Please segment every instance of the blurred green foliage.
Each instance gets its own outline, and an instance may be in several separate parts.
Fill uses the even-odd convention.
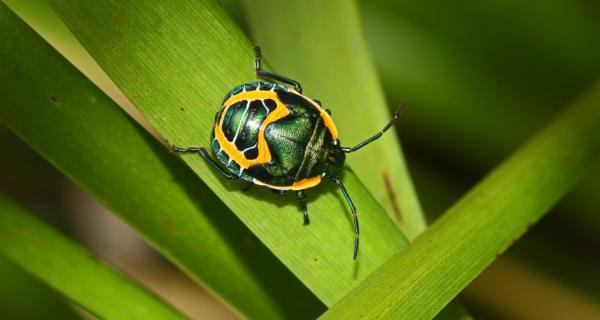
[[[454,2],[432,1],[390,1],[377,0],[362,2],[364,22],[368,42],[371,46],[389,98],[408,97],[412,107],[405,114],[403,125],[407,141],[418,141],[432,146],[451,161],[461,163],[464,167],[481,172],[490,168],[536,130],[561,108],[578,95],[596,79],[600,70],[600,43],[596,41],[600,26],[596,10],[586,9],[587,2],[558,0],[551,3],[540,1],[517,2],[489,1],[484,3],[465,1]]]
[[[66,304],[63,298],[43,282],[35,278],[5,258],[0,256],[0,278],[3,282],[0,286],[0,313],[4,319],[24,320],[27,319],[47,319],[51,320],[58,319],[64,320],[81,319],[71,307]]]

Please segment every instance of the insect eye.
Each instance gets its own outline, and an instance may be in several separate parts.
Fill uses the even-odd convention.
[[[337,139],[333,141],[333,145],[336,146],[340,145],[339,144],[339,139]]]

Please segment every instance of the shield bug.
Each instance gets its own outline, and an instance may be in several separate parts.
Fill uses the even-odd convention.
[[[215,118],[215,125],[211,135],[211,145],[216,161],[204,147],[172,147],[172,151],[179,153],[190,152],[199,153],[215,170],[228,179],[242,179],[248,182],[248,186],[255,184],[270,188],[279,193],[287,191],[295,191],[303,212],[304,224],[310,224],[304,190],[316,186],[324,180],[330,180],[338,185],[352,212],[355,234],[353,258],[357,258],[359,242],[359,225],[355,207],[348,193],[339,177],[344,165],[346,154],[356,151],[376,140],[395,123],[404,104],[402,102],[390,120],[381,131],[352,147],[342,147],[338,138],[338,131],[329,111],[323,108],[319,101],[303,95],[300,83],[281,75],[261,70],[261,52],[259,47],[255,47],[256,56],[254,66],[257,77],[268,81],[249,82],[235,87],[225,95],[222,105]]]

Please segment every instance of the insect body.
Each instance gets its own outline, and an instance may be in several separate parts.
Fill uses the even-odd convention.
[[[214,168],[224,176],[230,179],[240,178],[252,184],[262,185],[281,193],[290,190],[295,191],[303,211],[305,224],[309,223],[305,195],[303,190],[317,185],[325,179],[331,180],[339,186],[352,211],[355,231],[354,260],[358,254],[359,234],[359,226],[355,208],[339,177],[343,168],[346,153],[355,151],[380,137],[395,121],[401,108],[396,111],[393,117],[383,130],[366,140],[351,148],[340,146],[337,129],[328,111],[322,108],[318,101],[302,95],[302,89],[299,83],[285,77],[262,70],[260,64],[260,49],[256,47],[255,69],[258,76],[265,79],[275,80],[293,86],[292,88],[273,82],[251,82],[237,86],[227,93],[215,118],[215,127],[211,134],[211,147],[218,161],[215,161],[203,147],[171,148],[175,152],[197,152]]]
[[[334,143],[337,139],[337,130],[329,114],[314,101],[302,95],[295,90],[277,84],[265,82],[253,82],[236,87],[226,96],[223,105],[216,118],[216,124],[211,136],[213,150],[217,158],[227,170],[247,181],[278,190],[303,190],[319,184],[323,176],[338,175],[345,158],[344,153],[338,151]]]

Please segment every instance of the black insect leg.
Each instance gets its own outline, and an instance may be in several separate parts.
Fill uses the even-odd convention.
[[[346,153],[352,152],[356,151],[381,137],[396,121],[400,112],[404,109],[404,105],[406,104],[402,101],[390,120],[383,129],[371,137],[358,144],[353,147],[342,147],[342,151]]]
[[[172,146],[171,151],[177,153],[183,153],[198,152],[207,163],[223,176],[228,179],[233,180],[239,177],[229,172],[224,169],[213,159],[211,157],[205,148],[201,147],[187,147],[183,148],[175,146]]]
[[[304,225],[308,225],[310,222],[307,210],[307,206],[306,199],[304,192],[305,191],[300,190],[296,192],[297,197],[300,203],[301,208],[303,211]]]
[[[286,84],[294,86],[295,90],[302,94],[302,88],[299,82],[296,81],[275,73],[270,72],[262,70],[261,65],[261,50],[259,46],[254,47],[255,51],[255,60],[254,65],[256,73],[258,77],[273,80],[279,81]]]
[[[284,195],[285,194],[285,190],[273,189],[271,189],[272,192],[280,196]]]
[[[245,192],[249,190],[254,184],[253,182],[249,181],[245,183],[242,187],[242,191]]]
[[[350,197],[342,183],[337,177],[332,177],[329,178],[334,181],[340,188],[350,208],[352,213],[354,226],[355,236],[354,246],[353,259],[356,260],[358,254],[359,242],[359,225],[355,207]]]

